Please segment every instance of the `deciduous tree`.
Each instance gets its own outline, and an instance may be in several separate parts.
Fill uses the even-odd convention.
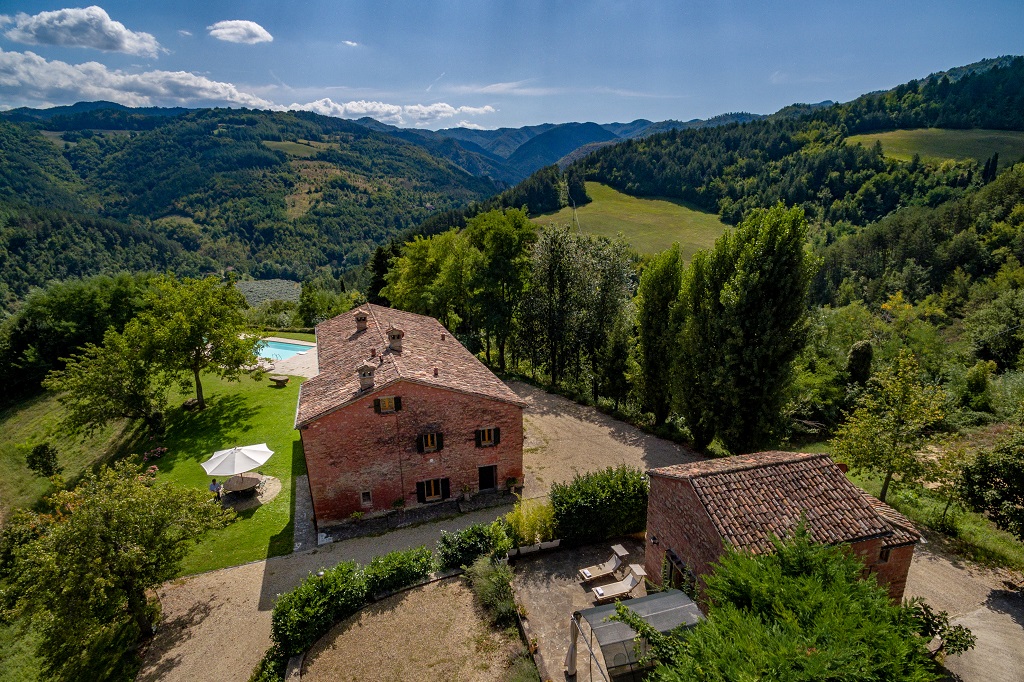
[[[672,380],[673,357],[678,331],[672,323],[671,311],[679,296],[683,267],[678,244],[674,244],[671,248],[652,258],[641,275],[636,298],[637,324],[637,353],[639,368],[638,384],[643,409],[654,414],[655,425],[664,424],[672,406]]]
[[[151,340],[159,366],[180,380],[183,390],[194,387],[200,410],[206,407],[200,375],[205,370],[228,380],[238,379],[245,369],[257,365],[260,340],[248,327],[243,312],[245,302],[241,293],[232,285],[224,285],[215,277],[200,279],[186,278],[180,281],[168,275],[157,280],[152,285],[149,308],[139,318]]]
[[[82,654],[100,643],[118,642],[127,648],[136,644],[131,636],[126,641],[118,634],[127,627],[143,638],[153,634],[152,612],[145,592],[174,576],[190,547],[207,530],[225,525],[233,514],[212,503],[205,491],[156,480],[154,472],[134,463],[122,462],[89,474],[75,489],[56,492],[48,501],[52,512],[47,515],[22,514],[14,525],[5,528],[0,555],[0,579],[16,601],[16,613],[30,614],[42,635],[40,652],[52,677],[76,678],[67,669],[81,664]]]
[[[684,275],[678,307],[681,332],[676,350],[676,400],[698,447],[703,449],[717,436],[731,452],[745,452],[765,445],[780,434],[783,407],[792,377],[792,361],[804,344],[806,329],[806,300],[812,265],[805,253],[807,223],[802,210],[779,207],[754,211],[736,229],[720,237],[712,251],[696,253]]]
[[[109,329],[104,336],[102,346],[87,343],[80,354],[65,359],[64,369],[51,371],[42,385],[58,394],[58,400],[66,410],[63,423],[72,430],[90,432],[118,419],[143,420],[150,424],[164,403],[167,385],[154,358],[149,334],[136,319],[128,324],[123,334]]]
[[[959,488],[961,497],[974,511],[985,513],[1000,528],[1009,532],[1024,542],[1024,430],[1017,429],[991,452],[980,453],[975,460],[963,467]]]
[[[917,361],[909,351],[903,349],[892,364],[871,377],[850,418],[839,429],[831,444],[833,458],[847,463],[852,467],[884,477],[879,499],[885,501],[894,475],[898,474],[901,485],[922,481],[928,470],[927,464],[918,453],[933,429],[943,418],[944,393],[940,387],[923,382]]]

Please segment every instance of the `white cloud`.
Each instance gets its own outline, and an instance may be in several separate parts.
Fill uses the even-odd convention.
[[[457,116],[466,115],[484,115],[496,112],[492,106],[477,107],[461,106],[457,107],[444,103],[404,105],[391,104],[379,101],[360,100],[338,103],[326,97],[306,104],[293,103],[287,109],[312,111],[324,115],[345,118],[359,118],[368,116],[383,122],[398,125],[405,125],[409,123],[419,126],[424,126]]]
[[[96,5],[85,8],[71,8],[41,12],[33,16],[23,13],[17,14],[13,20],[14,26],[3,34],[12,41],[35,45],[53,45],[67,47],[84,47],[111,52],[118,52],[154,58],[163,50],[152,34],[132,31],[119,22],[112,20],[105,10]],[[8,20],[0,23],[11,23],[10,17],[3,17]]]
[[[461,120],[456,127],[469,129],[476,130],[483,130],[486,128],[484,126],[464,120]]]
[[[254,44],[273,41],[273,36],[265,29],[255,22],[244,20],[224,20],[207,27],[210,36],[223,41],[245,44]]]
[[[342,44],[349,47],[357,47],[361,45],[357,42],[349,40],[343,40]]]
[[[177,31],[178,34],[183,37],[190,37],[193,35],[190,31],[182,29]]]
[[[516,95],[523,96],[544,96],[558,94],[562,94],[566,91],[560,88],[529,87],[530,80],[521,80],[522,81],[492,83],[487,85],[458,85],[447,88],[453,92],[464,94]]]
[[[237,105],[255,108],[272,108],[274,103],[240,90],[234,84],[216,81],[190,72],[157,70],[139,73],[108,69],[105,65],[95,62],[72,64],[55,60],[49,61],[32,52],[6,52],[0,49],[0,99],[18,101],[19,105],[36,106],[40,103],[70,103],[86,100],[109,100],[129,106],[161,106],[194,105],[198,103]]]

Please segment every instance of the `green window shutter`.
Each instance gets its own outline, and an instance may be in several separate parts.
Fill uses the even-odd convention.
[[[422,504],[426,502],[425,487],[425,482],[416,482],[416,489],[417,501]]]
[[[494,445],[498,445],[500,442],[500,428],[496,427],[493,430],[493,439]]]
[[[395,411],[400,411],[402,408],[402,402],[401,397],[394,397],[394,407]]]
[[[448,478],[442,478],[441,481],[441,498],[446,499],[450,498],[450,482]]]
[[[436,448],[438,451],[442,450],[444,446],[443,441],[443,433],[436,433]]]
[[[374,411],[379,414],[381,411],[381,404],[380,399],[374,399],[373,403],[374,407]]]
[[[482,447],[482,432],[479,428],[475,432],[475,439],[476,447]]]
[[[424,444],[424,439],[422,435],[416,437],[417,452],[422,453],[425,451]]]

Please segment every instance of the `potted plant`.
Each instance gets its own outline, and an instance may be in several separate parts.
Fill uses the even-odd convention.
[[[470,501],[472,494],[472,488],[467,484],[463,485],[461,490],[463,499],[466,501]]]

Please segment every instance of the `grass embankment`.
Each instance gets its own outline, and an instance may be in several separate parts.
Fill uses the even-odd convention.
[[[954,536],[933,529],[928,539],[936,544],[943,550],[983,564],[1001,566],[1017,570],[1024,570],[1024,545],[1007,532],[1000,530],[982,514],[952,510],[948,513],[956,519],[956,532]],[[891,491],[886,502],[908,517],[921,529],[934,527],[946,503],[936,494],[926,489],[920,488],[913,490],[900,490]],[[881,491],[881,478],[851,472],[848,476],[854,483],[876,497]]]
[[[872,146],[876,140],[880,141],[885,155],[899,160],[910,161],[916,152],[923,160],[938,161],[949,159],[974,159],[982,162],[990,158],[995,151],[999,153],[1001,168],[1005,168],[1024,158],[1024,132],[993,130],[955,130],[931,128],[927,129],[902,130],[854,136],[847,138],[849,144],[859,143],[867,147]]]
[[[629,243],[642,254],[653,254],[669,248],[673,243],[678,242],[684,259],[688,261],[697,250],[710,248],[727,227],[715,214],[707,213],[679,200],[664,198],[640,198],[627,195],[600,183],[586,182],[586,189],[593,202],[577,209],[577,217],[582,231],[602,236],[613,237],[621,231]],[[538,225],[557,224],[574,224],[572,208],[566,208],[557,212],[539,215],[531,220]]]
[[[270,149],[281,151],[290,156],[304,158],[313,156],[323,149],[319,148],[308,142],[303,143],[288,141],[264,141],[263,144]]]

